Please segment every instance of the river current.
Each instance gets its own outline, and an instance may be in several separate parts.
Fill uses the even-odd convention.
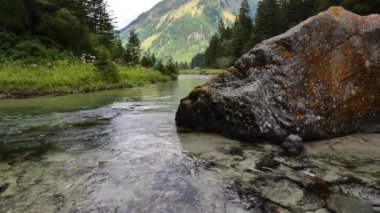
[[[0,187],[3,183],[3,191],[0,195],[0,212],[228,212],[244,211],[224,196],[225,179],[217,173],[198,168],[194,159],[189,153],[207,150],[224,143],[239,143],[218,136],[203,134],[178,134],[175,125],[175,113],[180,100],[184,97],[196,86],[205,82],[210,77],[198,76],[180,76],[177,81],[146,87],[58,97],[43,97],[28,99],[0,101]]]

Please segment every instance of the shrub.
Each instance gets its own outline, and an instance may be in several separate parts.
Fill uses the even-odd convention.
[[[47,59],[47,51],[45,47],[41,43],[39,40],[25,40],[18,42],[12,52],[12,58],[18,60],[23,60],[27,63],[39,63],[45,59]]]
[[[167,74],[168,75],[173,79],[177,79],[178,71],[176,64],[174,63],[172,58],[169,58],[167,63],[166,63],[165,67]]]
[[[10,54],[12,49],[17,42],[18,38],[19,40],[18,36],[13,33],[10,32],[0,28],[0,57],[3,58],[8,57]]]
[[[154,67],[154,69],[160,72],[161,74],[166,75],[168,74],[166,69],[161,60],[159,60]]]
[[[216,59],[217,68],[226,68],[232,65],[233,63],[233,58],[231,57],[220,57]]]
[[[111,53],[105,48],[99,48],[96,50],[97,54],[97,59],[94,64],[96,68],[96,72],[97,70],[101,75],[103,79],[107,82],[111,83],[115,83],[119,81],[119,76],[117,68],[113,61],[111,59]]]

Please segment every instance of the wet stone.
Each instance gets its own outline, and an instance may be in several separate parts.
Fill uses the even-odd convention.
[[[281,146],[283,149],[285,155],[290,156],[296,156],[300,155],[303,150],[303,143],[302,138],[297,135],[291,135],[287,137],[281,145]]]
[[[279,163],[277,161],[273,160],[272,156],[266,156],[260,159],[256,162],[256,168],[259,169],[267,168],[274,169],[278,167],[279,165]]]
[[[322,208],[324,209],[319,209],[315,211],[308,211],[305,213],[331,213],[328,209]]]
[[[9,183],[0,183],[0,193],[4,192],[8,187],[9,185]]]
[[[297,159],[298,158],[277,156],[273,158],[275,159],[274,160],[279,163],[283,165],[287,166],[294,169],[304,169],[306,167],[312,167],[308,163],[303,160]]]
[[[295,184],[292,183],[286,180],[281,180],[277,182],[274,182],[258,183],[258,189],[263,197],[269,200],[282,206],[289,207],[294,207],[298,206],[300,201],[304,198],[304,191]]]
[[[375,212],[370,204],[362,201],[349,198],[344,196],[338,195],[332,195],[327,201],[327,208],[335,212],[344,213],[359,213],[357,212],[364,213],[373,213]]]
[[[232,148],[227,149],[229,148],[223,148],[219,149],[220,152],[224,154],[226,154],[238,156],[242,156],[244,155],[244,151],[243,148],[239,147],[230,147]]]
[[[262,198],[256,191],[256,190],[251,187],[251,185],[238,181],[233,181],[230,186],[225,188],[226,192],[228,192],[227,196],[226,197],[230,200],[236,203],[239,203],[244,209],[249,210],[253,210],[253,212],[262,212],[261,207],[263,206],[263,202]],[[236,192],[237,197],[231,196],[236,194],[232,192]]]
[[[332,187],[333,192],[338,194],[343,194],[355,200],[364,200],[368,203],[374,206],[380,206],[380,199],[379,201],[380,193],[380,189],[375,187],[376,186],[367,186],[361,183],[347,183],[341,185],[339,184]]]
[[[269,212],[282,213],[290,213],[290,211],[279,206],[275,204],[267,202],[264,206],[264,208],[265,212]]]

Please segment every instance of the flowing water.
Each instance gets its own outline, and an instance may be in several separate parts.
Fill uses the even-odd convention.
[[[180,76],[177,81],[146,87],[58,97],[48,97],[14,100],[0,100],[0,212],[176,212],[217,212],[330,212],[325,209],[328,205],[349,206],[352,210],[365,206],[380,213],[380,135],[360,135],[307,144],[304,153],[296,158],[283,156],[278,146],[265,143],[248,145],[214,135],[197,133],[177,133],[174,118],[180,99],[186,96],[194,87],[207,81],[209,77],[195,76]],[[334,197],[326,201],[329,194],[338,194],[346,197]]]
[[[237,142],[211,135],[201,134],[178,134],[175,125],[175,113],[180,100],[196,86],[206,81],[209,77],[195,76],[180,76],[177,81],[146,87],[58,97],[45,97],[16,100],[0,100],[0,212],[219,212],[244,211],[239,207],[234,205],[224,195],[225,180],[216,173],[199,169],[190,153],[194,151],[211,149],[221,144],[237,144]]]

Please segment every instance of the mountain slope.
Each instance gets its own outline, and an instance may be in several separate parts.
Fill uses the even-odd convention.
[[[155,53],[160,57],[172,56],[176,61],[183,62],[189,62],[194,55],[203,51],[207,47],[209,39],[217,30],[218,21],[221,16],[227,24],[232,24],[239,11],[240,5],[242,0],[163,0],[155,6],[149,11],[141,15],[129,25],[120,31],[120,37],[125,44],[130,29],[134,27],[137,31],[142,44],[143,49],[150,50]],[[251,15],[254,16],[256,11],[256,5],[258,0],[249,0],[251,7]]]

